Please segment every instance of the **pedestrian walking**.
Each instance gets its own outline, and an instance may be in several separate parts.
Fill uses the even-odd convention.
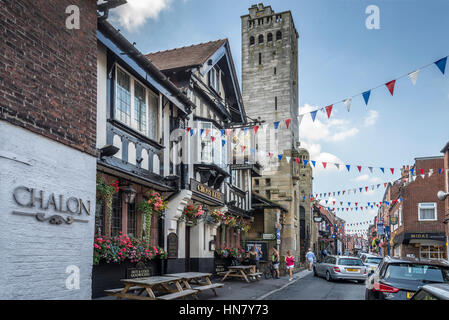
[[[306,258],[308,262],[308,270],[311,271],[312,271],[312,269],[313,263],[315,259],[315,255],[312,250],[313,249],[309,248],[307,254],[306,253]]]
[[[263,256],[263,252],[262,251],[259,247],[255,246],[257,254],[256,261],[256,266],[257,272],[260,272],[260,266],[259,262],[261,257]]]
[[[276,279],[280,279],[280,274],[279,267],[280,261],[279,256],[279,252],[278,252],[276,247],[273,247],[272,261],[273,267],[276,273]]]
[[[292,281],[292,274],[295,260],[293,256],[291,254],[290,250],[287,251],[287,256],[285,258],[286,266],[287,270],[289,273],[289,281]]]

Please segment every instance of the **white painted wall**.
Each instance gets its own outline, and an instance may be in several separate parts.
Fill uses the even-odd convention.
[[[93,250],[96,182],[96,158],[0,120],[0,137],[9,137],[0,141],[0,250],[1,254],[0,265],[0,299],[91,299],[91,281]],[[52,193],[61,194],[66,198],[73,196],[90,202],[91,216],[84,214],[78,218],[87,219],[89,223],[80,223],[53,225],[48,222],[39,222],[34,216],[20,216],[11,214],[13,210],[32,212],[44,212],[47,216],[54,213],[53,208],[47,211],[18,207],[13,198],[13,191],[18,185],[45,191],[46,196]],[[80,289],[69,290],[65,287],[68,276],[65,269],[71,265],[76,265],[80,270]],[[60,213],[64,218],[69,214]]]

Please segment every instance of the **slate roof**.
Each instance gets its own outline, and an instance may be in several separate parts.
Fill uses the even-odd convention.
[[[156,67],[162,71],[180,68],[203,65],[208,59],[214,53],[224,44],[228,41],[226,38],[218,40],[174,49],[152,53],[145,55]]]

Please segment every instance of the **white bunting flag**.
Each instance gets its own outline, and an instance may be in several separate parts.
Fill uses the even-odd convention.
[[[303,115],[299,115],[298,118],[298,126],[300,126],[304,115],[302,114]]]
[[[414,85],[416,85],[416,83],[418,75],[419,69],[415,71],[408,74],[408,78],[409,77],[413,84]]]
[[[429,176],[430,177],[431,177],[433,173],[433,169],[429,169],[429,174],[428,172]]]
[[[350,110],[351,105],[352,101],[352,98],[346,98],[348,99],[344,100],[344,105],[345,103],[348,113]]]
[[[286,155],[286,159],[289,164],[290,162],[291,157],[287,157]]]
[[[340,168],[340,164],[336,163],[335,164],[335,165],[339,171]]]
[[[373,173],[373,167],[368,167],[371,173]]]

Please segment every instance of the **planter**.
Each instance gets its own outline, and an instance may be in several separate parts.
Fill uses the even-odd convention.
[[[136,263],[132,263],[128,261],[121,263],[106,263],[102,262],[97,265],[93,265],[92,272],[92,299],[106,296],[103,290],[114,289],[124,287],[120,280],[122,279],[128,278],[128,269],[132,268],[136,268]],[[145,263],[150,270],[150,276],[161,275],[166,267],[165,261],[158,258]]]

